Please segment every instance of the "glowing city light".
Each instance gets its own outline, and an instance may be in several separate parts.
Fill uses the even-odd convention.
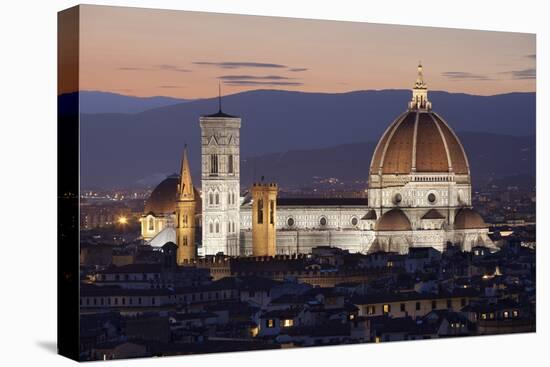
[[[127,224],[128,220],[126,217],[122,216],[118,218],[118,223],[123,225],[126,224]]]

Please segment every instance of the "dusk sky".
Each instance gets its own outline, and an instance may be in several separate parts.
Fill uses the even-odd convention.
[[[429,89],[485,95],[513,92],[535,92],[535,36],[530,34],[371,24],[365,23],[298,19],[115,7],[81,6],[80,90],[98,90],[138,96],[168,96],[191,99],[215,96],[220,81],[225,95],[253,89],[278,89],[313,92],[341,92],[372,89],[409,89],[414,82],[417,62],[422,61]]]

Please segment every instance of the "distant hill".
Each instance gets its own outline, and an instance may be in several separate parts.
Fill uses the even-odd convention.
[[[376,143],[372,142],[364,142],[311,150],[295,150],[284,153],[269,154],[247,159],[242,163],[241,172],[241,182],[245,185],[250,184],[255,180],[264,175],[267,181],[275,181],[281,184],[306,184],[311,182],[314,175],[326,178],[333,177],[348,181],[365,180],[368,175],[370,162]],[[502,177],[523,175],[530,176],[535,176],[535,136],[519,137],[487,133],[469,132],[458,133],[468,155],[473,182],[477,185],[484,185],[491,181]]]
[[[188,100],[161,96],[147,97],[142,97],[130,96],[108,92],[94,91],[79,91],[81,112],[89,114],[106,113],[137,113],[145,111],[149,109],[168,106],[180,103],[184,103]]]
[[[255,90],[223,97],[223,111],[242,116],[241,141],[241,158],[261,157],[274,153],[272,157],[280,157],[281,152],[304,152],[286,160],[285,166],[292,166],[292,162],[301,162],[302,170],[276,174],[282,179],[303,176],[314,168],[318,177],[331,170],[354,171],[367,174],[374,143],[397,115],[405,110],[411,92],[406,90],[360,91],[339,94],[294,92],[269,90]],[[177,171],[184,142],[189,145],[192,170],[199,185],[200,135],[199,116],[217,111],[217,100],[213,98],[186,102],[152,109],[137,114],[82,114],[81,119],[81,136],[82,182],[89,185],[109,187],[116,185],[152,185],[165,175]],[[529,164],[514,164],[515,155],[509,163],[504,160],[508,153],[516,150],[514,145],[505,146],[501,151],[499,142],[509,139],[508,144],[518,144],[513,138],[535,135],[535,93],[515,93],[492,96],[477,96],[434,91],[429,94],[435,108],[463,138],[468,155],[473,157],[479,149],[482,166],[481,174],[488,174],[494,170],[511,175],[517,174]],[[322,155],[325,149],[341,151],[340,159],[336,161]],[[502,137],[493,142],[493,133]],[[243,179],[246,172],[246,162],[243,166]]]

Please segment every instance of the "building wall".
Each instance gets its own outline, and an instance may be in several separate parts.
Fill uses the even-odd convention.
[[[155,216],[151,214],[144,215],[140,218],[141,230],[141,235],[143,239],[148,242],[164,229],[168,227],[174,227],[175,225],[174,220],[176,215],[172,214],[159,216]]]
[[[277,206],[276,225],[276,230],[312,230],[316,229],[321,230],[351,229],[349,230],[359,229],[362,216],[367,212],[368,208],[360,206],[348,206],[313,207],[301,206],[295,206],[289,207],[281,206]],[[240,214],[241,228],[244,230],[252,230],[252,211],[250,206],[242,206]],[[321,221],[324,217],[326,224],[322,225]]]
[[[458,312],[471,301],[472,297],[453,297],[446,299],[437,299],[439,298],[430,299],[428,295],[425,299],[399,301],[367,304],[355,304],[359,309],[359,316],[378,316],[387,315],[391,317],[399,318],[409,316],[413,318],[422,317],[434,310],[450,310]],[[384,312],[384,307],[385,305],[389,306],[388,312]],[[404,310],[402,310],[401,305],[404,305]],[[435,309],[433,306],[433,302],[435,302]],[[417,309],[417,302],[419,305],[419,309]],[[450,301],[450,305],[446,303]]]

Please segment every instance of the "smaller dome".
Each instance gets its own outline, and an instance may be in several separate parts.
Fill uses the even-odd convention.
[[[160,216],[173,214],[176,209],[176,204],[178,200],[178,186],[180,179],[179,175],[175,174],[168,177],[159,184],[152,192],[150,196],[146,201],[145,205],[144,214],[147,215],[151,213],[155,216]],[[194,193],[196,205],[195,213],[199,215],[202,211],[202,204],[199,191],[194,186]]]
[[[382,215],[380,219],[377,223],[375,229],[378,231],[406,231],[411,230],[411,225],[409,220],[402,210],[396,209],[392,209]]]
[[[155,215],[163,215],[175,213],[175,207],[177,196],[177,188],[179,181],[179,175],[172,175],[163,180],[152,192],[145,204],[145,208],[144,213],[147,214],[152,212]]]
[[[478,229],[487,228],[487,226],[480,214],[474,210],[470,208],[463,208],[458,211],[455,217],[454,224],[455,229]]]

